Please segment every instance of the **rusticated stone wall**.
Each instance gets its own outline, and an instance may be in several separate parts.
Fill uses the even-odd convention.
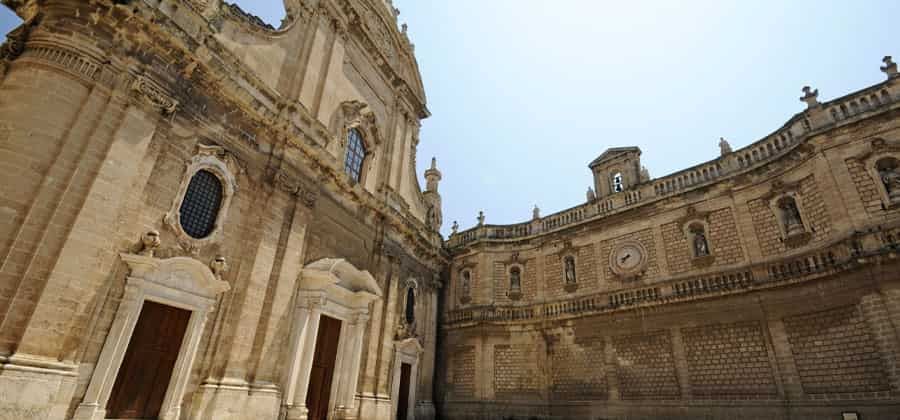
[[[879,351],[869,325],[863,317],[858,306],[853,305],[785,318],[784,322],[804,391],[809,394],[830,394],[873,393],[890,391],[885,361]]]
[[[774,399],[777,395],[777,391],[765,336],[759,322],[746,322],[744,323],[712,325],[682,329],[691,390],[693,397],[700,399]]]

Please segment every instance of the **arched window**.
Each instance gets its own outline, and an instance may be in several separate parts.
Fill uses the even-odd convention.
[[[410,287],[407,291],[407,295],[405,311],[405,319],[407,325],[411,325],[415,320],[415,292],[414,288]]]
[[[354,182],[360,182],[362,177],[362,170],[367,151],[366,150],[361,133],[355,128],[351,128],[348,133],[347,149],[345,159],[345,171]]]
[[[618,172],[612,176],[612,186],[613,192],[620,192],[624,191],[624,181],[622,173]]]
[[[199,170],[192,177],[183,198],[180,208],[180,224],[185,233],[196,239],[201,239],[210,235],[215,227],[216,221],[223,198],[223,187],[221,182],[215,174],[207,170]]]

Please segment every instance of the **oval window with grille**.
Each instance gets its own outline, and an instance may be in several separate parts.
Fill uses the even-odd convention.
[[[214,229],[216,221],[223,198],[223,190],[222,183],[216,175],[207,170],[199,170],[191,178],[180,207],[180,224],[185,233],[196,239],[201,239],[210,235]]]

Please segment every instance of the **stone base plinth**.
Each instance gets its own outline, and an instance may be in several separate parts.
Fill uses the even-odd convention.
[[[280,401],[280,393],[275,385],[251,385],[239,380],[224,380],[213,383],[204,383],[194,395],[190,410],[191,414],[190,418],[201,419],[232,420],[250,419],[275,420],[279,419]]]
[[[68,407],[74,394],[77,381],[76,366],[28,356],[15,355],[8,358],[0,358],[0,420],[66,420]]]

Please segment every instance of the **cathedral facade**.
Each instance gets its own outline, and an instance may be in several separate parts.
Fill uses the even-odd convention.
[[[888,80],[827,102],[819,102],[817,89],[803,88],[804,109],[766,137],[736,151],[722,138],[719,158],[654,180],[640,162],[642,151],[635,147],[610,148],[589,164],[595,182],[580,205],[543,217],[536,207],[532,220],[512,225],[488,225],[482,212],[475,227],[460,232],[455,224],[445,247],[452,255],[440,329],[437,395],[447,419],[896,419],[900,410],[900,113],[900,76],[890,56],[881,68]]]
[[[434,417],[433,384],[440,275],[447,262],[441,239],[440,172],[434,165],[424,174],[428,185],[422,190],[415,169],[420,120],[429,116],[413,50],[390,2],[379,0],[286,0],[287,16],[278,29],[221,0],[4,0],[24,21],[0,48],[0,212],[0,419],[406,419]]]
[[[886,81],[824,103],[813,89],[803,88],[804,109],[767,137],[736,151],[722,138],[719,158],[669,175],[651,179],[637,147],[613,147],[588,164],[595,180],[581,205],[512,225],[492,225],[480,213],[475,227],[442,237],[441,174],[434,159],[423,175],[415,172],[420,121],[430,116],[414,50],[390,0],[285,0],[286,18],[277,28],[223,0],[0,0],[24,20],[0,48],[0,382],[0,420],[201,419],[217,420],[608,419],[896,419],[900,403],[900,79],[890,56],[882,63]]]

